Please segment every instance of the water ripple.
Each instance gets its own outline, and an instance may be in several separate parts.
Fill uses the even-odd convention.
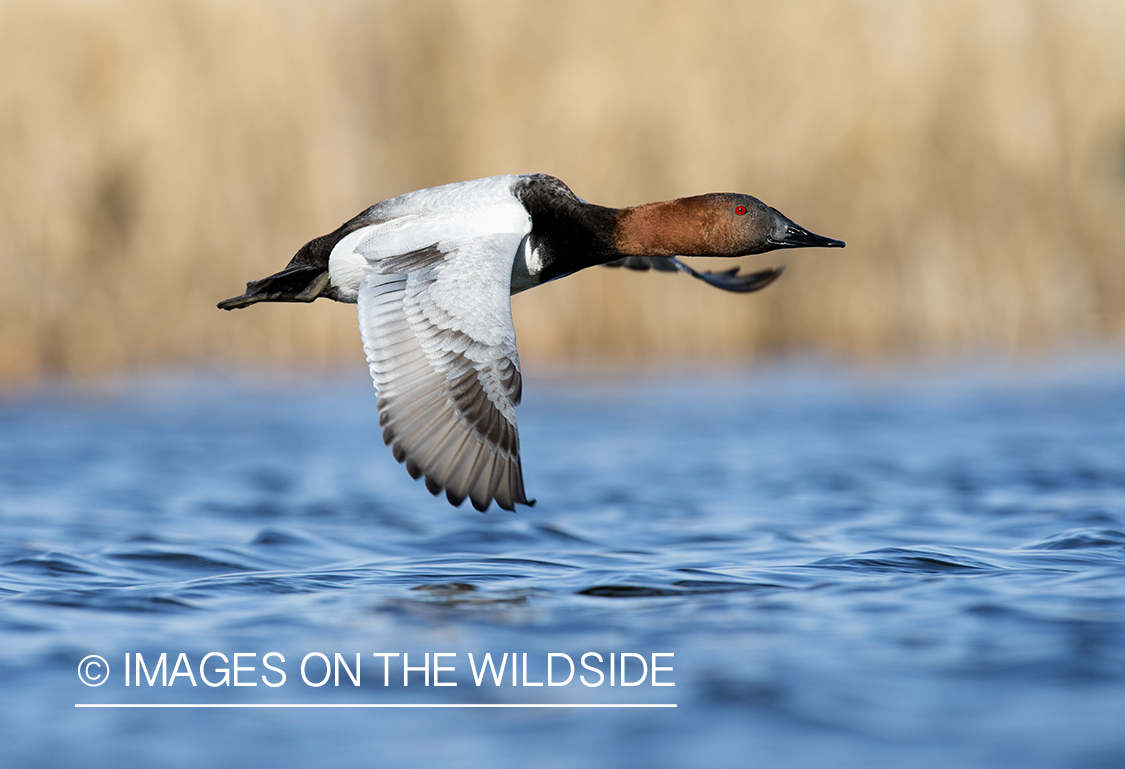
[[[605,712],[432,720],[413,714],[310,714],[300,724],[276,713],[244,716],[221,762],[209,745],[183,747],[192,765],[317,762],[353,766],[355,734],[377,738],[380,760],[404,762],[438,733],[464,747],[466,762],[547,744],[580,746],[585,764],[660,765],[661,756],[690,756],[693,765],[730,763],[730,755],[753,755],[774,766],[877,765],[891,745],[905,746],[892,765],[914,765],[922,747],[934,766],[1080,766],[1085,755],[1125,756],[1125,399],[1125,371],[1093,369],[1014,381],[989,376],[875,383],[798,370],[751,377],[556,389],[538,382],[520,413],[527,484],[541,500],[534,509],[481,515],[433,500],[385,454],[368,383],[147,382],[96,397],[66,392],[0,403],[0,638],[10,656],[1,660],[0,744],[23,766],[60,744],[91,751],[91,765],[152,764],[186,733],[214,733],[235,724],[215,717],[70,713],[81,692],[73,669],[86,654],[279,650],[298,659],[308,652],[437,651],[546,654],[674,651],[675,689],[449,689],[461,701],[513,702],[530,697],[670,697],[682,706],[670,715]],[[355,693],[334,687],[302,692],[326,698],[386,696],[367,679]],[[187,687],[180,697],[268,697],[264,690],[221,692]],[[656,759],[637,763],[622,745],[652,745]],[[412,686],[395,693],[418,703],[436,690]],[[111,696],[160,697],[161,691],[118,689]],[[753,403],[753,409],[715,409],[717,404]]]

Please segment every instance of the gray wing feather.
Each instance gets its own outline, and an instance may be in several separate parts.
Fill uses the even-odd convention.
[[[610,267],[623,267],[639,271],[652,270],[670,272],[681,271],[720,289],[740,293],[747,293],[763,289],[775,281],[784,272],[784,267],[772,268],[740,276],[738,267],[722,272],[700,272],[696,271],[675,257],[645,256],[630,256],[604,264]]]
[[[455,506],[467,499],[481,512],[494,500],[500,507],[511,511],[516,503],[531,504],[524,491],[514,406],[518,404],[522,387],[506,281],[495,287],[494,271],[506,279],[510,273],[491,267],[497,248],[515,252],[522,235],[504,234],[468,240],[447,251],[439,244],[371,266],[362,283],[358,298],[360,327],[372,377],[378,392],[378,412],[384,440],[414,478],[425,477],[427,488],[435,495],[443,491]],[[382,272],[409,266],[407,274]]]
[[[642,271],[652,270],[661,271],[669,271],[673,272],[677,271],[677,267],[673,264],[674,258],[668,257],[629,256],[606,263],[605,266],[612,267],[624,267],[635,270]]]

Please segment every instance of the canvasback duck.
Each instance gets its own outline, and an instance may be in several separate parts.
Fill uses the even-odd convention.
[[[813,234],[757,199],[745,194],[715,193],[620,209],[592,205],[575,196],[563,182],[545,174],[490,177],[411,192],[377,203],[333,231],[304,245],[281,272],[247,284],[246,293],[217,304],[226,311],[260,302],[311,302],[320,297],[357,304],[362,341],[377,392],[377,408],[385,442],[413,478],[423,477],[431,494],[445,492],[450,504],[459,505],[467,498],[483,513],[493,500],[503,509],[535,504],[525,495],[514,406],[520,403],[522,386],[509,296],[595,265],[683,272],[726,291],[749,292],[764,288],[781,275],[782,267],[740,276],[737,268],[719,273],[694,271],[676,256],[740,256],[787,248],[844,246],[844,242]]]

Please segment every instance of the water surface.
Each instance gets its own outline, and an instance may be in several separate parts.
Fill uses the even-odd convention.
[[[539,504],[515,513],[453,509],[411,480],[381,444],[370,384],[362,378],[238,381],[200,376],[134,381],[95,390],[59,387],[0,401],[0,756],[5,766],[706,766],[1119,767],[1125,755],[1125,366],[1060,363],[1030,371],[866,378],[815,368],[772,369],[763,373],[562,384],[530,376],[520,417],[527,489]],[[466,656],[528,654],[528,681],[543,681],[546,654],[670,653],[672,687],[628,687],[475,685]],[[285,655],[286,685],[212,688],[181,676],[169,686],[124,686],[124,654],[185,656],[194,667],[207,652],[256,654],[255,682],[270,650]],[[75,703],[307,703],[676,704],[676,709],[74,709]],[[388,688],[375,652],[408,653],[413,666],[428,652],[453,653],[455,687],[426,687],[419,671],[405,688],[394,659]],[[300,680],[299,662],[309,652],[362,656],[362,682],[310,687]],[[80,660],[93,653],[110,663],[109,681],[91,689],[75,675]]]

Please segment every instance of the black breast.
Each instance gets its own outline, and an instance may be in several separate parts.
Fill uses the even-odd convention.
[[[619,257],[613,235],[619,211],[614,209],[581,202],[562,181],[550,176],[538,174],[523,177],[514,185],[513,192],[530,214],[532,225],[530,236],[530,247],[537,251],[543,265],[538,277],[544,282],[568,275],[584,268],[604,263]]]

